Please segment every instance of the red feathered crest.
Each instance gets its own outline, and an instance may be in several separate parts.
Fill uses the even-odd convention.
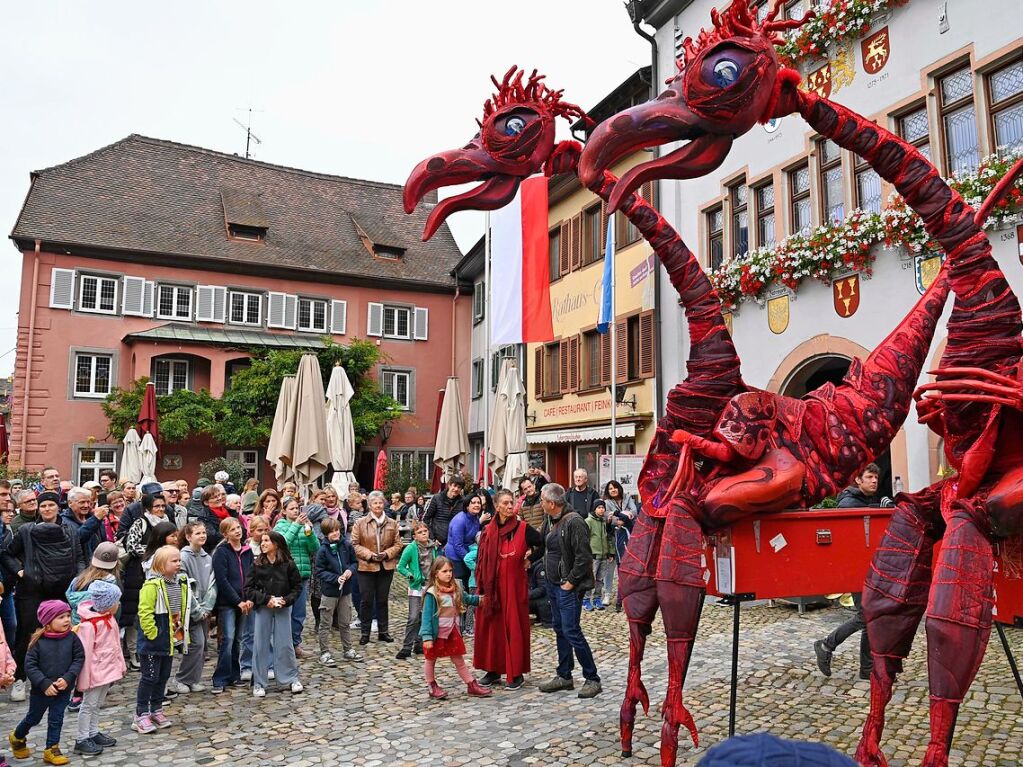
[[[734,0],[728,8],[720,12],[714,8],[711,12],[713,26],[710,30],[702,29],[696,40],[688,36],[683,43],[683,57],[676,62],[679,70],[683,70],[702,53],[722,41],[734,37],[764,37],[773,45],[783,45],[786,41],[783,32],[798,28],[813,18],[813,12],[808,12],[801,20],[777,19],[785,4],[785,0],[776,0],[761,23],[757,18],[756,4],[751,5],[745,0]]]
[[[552,117],[563,117],[567,119],[586,118],[585,112],[576,105],[562,100],[563,90],[552,90],[543,82],[545,75],[539,75],[535,68],[524,83],[525,71],[513,66],[506,73],[500,83],[495,76],[490,76],[497,90],[484,104],[484,120],[503,107],[513,104],[524,104],[534,106],[540,111],[548,111]]]

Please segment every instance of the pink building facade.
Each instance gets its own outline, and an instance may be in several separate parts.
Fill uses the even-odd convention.
[[[372,375],[404,407],[386,445],[392,460],[432,459],[438,393],[452,374],[468,380],[472,296],[462,297],[450,272],[461,255],[447,230],[427,245],[418,239],[427,210],[406,217],[401,210],[401,187],[298,171],[162,141],[133,136],[78,160],[33,174],[33,184],[12,236],[23,260],[9,463],[37,470],[51,464],[76,483],[94,478],[101,469],[119,465],[121,435],[111,435],[100,404],[113,386],[125,387],[142,376],[152,378],[160,395],[182,388],[222,395],[234,371],[246,365],[252,348],[319,348],[327,335],[341,345],[354,338],[375,340],[385,360]],[[158,477],[196,479],[200,462],[221,455],[241,460],[263,481],[272,479],[263,444],[229,451],[202,438],[162,446]],[[382,444],[379,437],[356,457],[357,474],[372,476],[371,460]]]

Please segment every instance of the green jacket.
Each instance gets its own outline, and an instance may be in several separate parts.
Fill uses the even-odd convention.
[[[286,541],[297,568],[303,579],[308,579],[312,573],[312,563],[315,553],[319,547],[319,540],[312,531],[307,534],[304,525],[282,518],[274,525],[274,530],[282,535]]]
[[[437,600],[433,592],[429,590],[424,594],[421,619],[420,637],[426,641],[436,640],[439,634],[439,622]],[[472,594],[467,594],[463,591],[460,583],[456,580],[456,588],[462,592],[462,599],[463,607],[478,606],[480,602],[480,597]]]
[[[137,625],[139,633],[137,641],[137,650],[138,654],[175,655],[175,644],[171,629],[166,581],[158,574],[150,576],[141,587],[138,604]],[[190,641],[189,632],[190,616],[193,608],[191,591],[188,586],[188,577],[183,573],[179,573],[177,580],[181,590],[181,595],[183,638],[179,652],[186,653]]]
[[[606,517],[603,519],[597,518],[594,514],[590,514],[585,520],[590,534],[590,546],[593,557],[596,560],[608,558],[614,554],[614,548],[612,540],[609,535]]]
[[[396,568],[398,572],[408,579],[410,589],[421,591],[425,586],[427,574],[421,573],[418,551],[418,544],[414,541],[405,546]],[[436,559],[437,553],[436,546],[430,546],[431,562]]]
[[[466,567],[470,572],[470,577],[468,583],[470,589],[476,587],[476,579],[475,574],[478,556],[478,543],[473,543],[469,548],[463,561]]]

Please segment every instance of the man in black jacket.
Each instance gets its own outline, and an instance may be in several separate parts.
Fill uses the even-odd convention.
[[[599,498],[597,493],[588,483],[588,472],[582,468],[577,468],[573,474],[573,488],[567,492],[567,505],[584,519],[592,512],[596,502]]]
[[[566,492],[559,483],[547,483],[541,492],[541,502],[547,517],[541,532],[545,540],[546,587],[551,607],[558,653],[557,675],[541,684],[539,689],[543,692],[553,692],[573,689],[573,651],[581,666],[585,682],[577,697],[591,698],[602,692],[601,683],[591,650],[580,626],[583,596],[594,584],[589,528],[581,516],[566,506]]]
[[[448,530],[451,521],[464,507],[463,491],[465,483],[460,476],[456,475],[448,479],[445,492],[434,495],[427,507],[423,520],[430,531],[431,539],[443,545],[447,544]]]
[[[17,668],[10,698],[15,701],[25,700],[25,673],[24,662],[31,635],[39,626],[36,613],[40,604],[49,599],[63,599],[70,582],[85,566],[82,546],[77,533],[67,522],[59,518],[59,494],[52,492],[44,492],[39,495],[38,521],[23,525],[14,536],[8,548],[1,553],[5,567],[17,574],[19,579],[15,599],[17,622],[14,656]]]
[[[546,574],[544,568],[543,557],[532,563],[529,569],[528,580],[529,612],[536,615],[538,624],[543,628],[553,629],[551,606],[546,592]]]

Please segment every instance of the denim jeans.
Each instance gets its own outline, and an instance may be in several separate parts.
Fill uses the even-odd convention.
[[[408,595],[408,614],[402,650],[409,653],[413,652],[413,649],[422,649],[422,639],[419,634],[421,625],[422,607],[423,596]]]
[[[609,604],[613,595],[612,585],[615,568],[615,563],[613,559],[601,558],[594,558],[592,565],[594,578],[595,587],[586,594],[586,598],[601,599],[604,604]]]
[[[293,646],[298,647],[301,643],[304,624],[307,614],[309,586],[309,578],[302,578],[302,588],[298,598],[291,607],[291,630]]]
[[[243,615],[239,609],[227,607],[218,608],[219,641],[217,662],[213,674],[212,683],[214,687],[224,688],[240,680],[240,661],[243,635],[245,626],[251,623],[251,619]]]
[[[291,607],[275,608],[263,606],[255,608],[253,615],[254,626],[253,681],[254,686],[265,688],[268,682],[268,670],[274,669],[277,682],[282,685],[288,685],[299,680],[299,670],[293,646],[290,642]]]
[[[600,682],[591,650],[580,626],[582,607],[582,594],[576,589],[569,591],[562,589],[560,585],[548,582],[546,586],[549,600],[551,605],[558,655],[557,675],[566,679],[571,678],[574,665],[573,660],[573,651],[581,667],[585,680]]]
[[[70,687],[54,696],[48,696],[33,689],[29,697],[29,709],[23,720],[18,724],[14,731],[15,737],[23,739],[27,737],[31,728],[40,723],[44,714],[47,714],[47,724],[46,747],[49,748],[55,745],[59,745],[65,711],[70,701],[72,691]]]
[[[174,656],[139,653],[139,660],[141,667],[141,673],[137,691],[136,715],[140,716],[147,713],[153,713],[162,710],[167,684],[171,675]]]
[[[0,619],[8,645],[12,648],[17,636],[17,615],[13,593],[13,589],[5,592],[4,596],[0,600]]]

